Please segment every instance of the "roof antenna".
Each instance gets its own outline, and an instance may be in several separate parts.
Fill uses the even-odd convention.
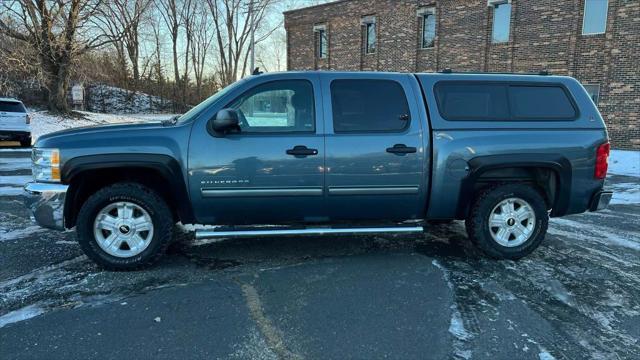
[[[259,68],[260,67],[257,67],[253,70],[252,75],[258,75],[263,74],[262,70],[261,72]]]

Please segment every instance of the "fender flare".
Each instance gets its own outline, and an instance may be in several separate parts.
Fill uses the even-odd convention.
[[[571,193],[572,175],[572,166],[570,161],[564,156],[559,154],[525,153],[515,154],[495,155],[481,156],[473,158],[468,161],[469,169],[468,175],[462,180],[459,199],[456,214],[460,218],[466,218],[466,214],[474,197],[474,187],[481,175],[490,170],[518,167],[519,168],[542,168],[552,170],[557,176],[558,186],[556,191],[554,204],[552,204],[552,216],[563,216],[568,210]]]
[[[116,153],[112,154],[104,154],[80,156],[70,159],[63,164],[61,173],[62,183],[71,184],[75,177],[87,171],[102,169],[129,168],[145,168],[156,171],[166,180],[170,187],[170,191],[176,202],[176,209],[180,220],[184,223],[190,223],[194,222],[194,215],[182,170],[180,163],[172,156],[161,154],[152,154],[142,153],[138,154],[124,153]],[[67,210],[75,200],[74,188],[70,187],[70,193],[67,194],[65,206],[65,219],[67,219]]]

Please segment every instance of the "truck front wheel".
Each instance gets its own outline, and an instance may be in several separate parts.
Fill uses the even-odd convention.
[[[77,233],[79,244],[87,256],[103,267],[110,270],[130,270],[145,267],[155,262],[162,256],[172,239],[173,225],[173,218],[170,210],[165,201],[151,189],[136,183],[118,183],[101,189],[89,197],[81,207],[77,220]]]
[[[548,225],[548,216],[546,204],[541,194],[534,188],[525,184],[502,184],[483,191],[476,199],[465,223],[469,237],[481,250],[491,257],[501,259],[519,259],[529,254],[538,247],[545,237]]]

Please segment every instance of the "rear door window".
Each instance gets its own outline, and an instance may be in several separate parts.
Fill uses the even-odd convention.
[[[390,80],[348,79],[343,80],[335,80],[331,82],[331,96],[334,132],[338,133],[345,132],[400,132],[408,127],[410,120],[410,111],[404,90],[398,82]]]
[[[517,119],[572,119],[576,117],[576,112],[571,102],[563,88],[556,86],[509,86],[509,95],[511,110],[513,117]]]
[[[516,83],[487,83],[463,81],[447,81],[436,84],[435,89],[436,102],[441,116],[446,120],[475,121],[545,120],[572,120],[576,118],[577,111],[566,90],[558,85],[537,84],[529,85],[520,85]]]
[[[13,101],[0,101],[0,112],[8,112],[21,113],[25,113],[26,111],[22,103]]]

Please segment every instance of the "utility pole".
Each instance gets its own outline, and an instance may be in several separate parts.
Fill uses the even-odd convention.
[[[248,12],[249,10],[250,32],[250,63],[249,74],[253,73],[255,66],[255,27],[254,4],[254,0],[249,0],[249,7]]]

